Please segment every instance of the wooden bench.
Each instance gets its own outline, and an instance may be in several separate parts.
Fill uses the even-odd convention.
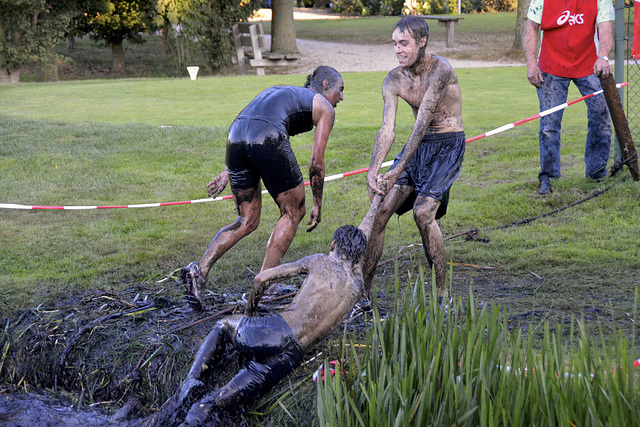
[[[446,27],[446,48],[454,48],[454,36],[455,26],[458,22],[458,20],[465,19],[457,16],[443,15],[416,15],[425,19],[438,20],[438,25]]]
[[[265,75],[264,67],[271,66],[285,66],[290,65],[300,58],[300,54],[285,54],[273,53],[266,51],[266,47],[263,30],[261,23],[238,23],[232,26],[236,54],[232,59],[233,63],[237,64],[238,68],[239,74],[243,75],[247,74],[247,64],[256,68],[256,74],[261,76]]]

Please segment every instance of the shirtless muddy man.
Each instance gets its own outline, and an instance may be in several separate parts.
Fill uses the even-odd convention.
[[[305,352],[332,333],[345,319],[355,304],[363,295],[362,262],[367,240],[362,230],[350,225],[346,225],[337,229],[332,239],[329,255],[317,254],[305,257],[296,262],[281,265],[261,271],[255,278],[244,315],[233,315],[219,321],[206,338],[199,350],[187,377],[180,388],[145,425],[149,426],[200,425],[224,425],[222,419],[228,411],[236,411],[261,395],[301,364]],[[300,275],[307,275],[298,293],[289,306],[282,313],[259,317],[252,317],[257,310],[260,298],[269,284]],[[230,381],[211,393],[208,384],[212,370],[222,358],[228,344],[249,359],[249,363]]]
[[[378,194],[384,196],[380,209],[375,212],[374,222],[365,257],[363,270],[366,289],[370,289],[376,266],[382,254],[386,226],[393,213],[401,215],[411,209],[422,239],[423,246],[429,266],[435,269],[436,284],[440,299],[444,298],[446,266],[444,242],[437,220],[446,213],[450,189],[459,174],[466,145],[461,112],[461,93],[456,74],[450,64],[444,58],[425,54],[429,32],[425,19],[415,16],[405,16],[395,24],[392,35],[399,66],[390,71],[384,80],[382,90],[384,105],[382,125],[377,135],[367,179],[370,198]],[[415,118],[415,124],[407,142],[387,173],[381,174],[380,169],[394,142],[396,118],[399,99],[406,101],[412,108]],[[370,214],[377,209],[372,206]]]

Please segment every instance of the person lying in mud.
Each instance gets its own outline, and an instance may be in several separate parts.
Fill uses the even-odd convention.
[[[321,253],[305,257],[295,262],[285,264],[264,270],[255,277],[244,315],[233,315],[217,322],[201,346],[186,379],[179,390],[160,409],[148,422],[147,426],[194,425],[217,425],[223,423],[222,419],[264,393],[301,364],[305,352],[332,333],[347,317],[355,304],[363,295],[362,259],[365,252],[367,239],[363,231],[353,225],[343,225],[335,231],[328,256]],[[266,288],[272,283],[301,275],[306,275],[304,282],[290,305],[282,313],[253,318],[258,308],[258,303]],[[212,369],[219,364],[228,344],[249,360],[247,364],[231,381],[212,392],[208,391]]]

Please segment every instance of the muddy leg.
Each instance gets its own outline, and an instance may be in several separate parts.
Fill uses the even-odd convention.
[[[435,218],[437,210],[440,205],[440,201],[429,197],[422,196],[418,196],[414,208],[414,218],[420,232],[425,253],[429,266],[435,269],[436,285],[439,296],[445,296],[446,289],[445,288],[446,264],[444,241],[440,228]]]
[[[151,419],[148,426],[157,426],[161,427],[178,425],[184,418],[191,406],[203,396],[206,391],[202,375],[219,360],[226,348],[226,343],[232,335],[241,316],[230,316],[229,318],[219,321],[205,339],[198,352],[186,379],[174,396],[167,400],[160,409]]]
[[[222,323],[218,322],[211,332],[209,333],[200,347],[189,372],[187,378],[202,380],[202,374],[210,366],[212,361],[221,356],[225,349],[225,336]]]
[[[302,183],[295,188],[283,192],[276,196],[275,200],[280,209],[281,216],[276,225],[267,244],[266,252],[261,271],[277,266],[288,249],[297,231],[299,224],[306,212],[305,204],[304,185]]]
[[[240,240],[255,230],[258,226],[260,221],[261,207],[261,193],[259,184],[257,187],[245,190],[233,191],[235,201],[238,214],[236,221],[223,227],[214,237],[199,263],[202,276],[207,277],[210,269],[218,259]]]
[[[364,289],[364,293],[367,297],[371,289],[374,274],[379,260],[383,251],[386,226],[393,213],[398,209],[411,192],[413,188],[406,186],[394,186],[390,192],[379,202],[379,206],[377,207],[375,198],[369,211],[360,225],[360,227],[368,238],[367,247],[365,253],[363,265]]]

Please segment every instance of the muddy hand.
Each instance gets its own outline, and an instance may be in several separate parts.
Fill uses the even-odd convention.
[[[382,176],[378,178],[381,183],[380,185],[383,185],[383,187],[379,187],[385,192],[385,195],[388,194],[391,189],[395,184],[400,174],[399,169],[394,168]]]
[[[368,184],[370,191],[370,198],[373,199],[374,194],[378,194],[382,196],[385,196],[387,192],[387,183],[382,174],[377,174],[376,176],[369,178],[368,176]]]
[[[313,209],[312,209],[308,223],[309,226],[306,231],[309,232],[316,228],[317,226],[321,221],[321,211],[320,207],[314,205]]]
[[[212,181],[207,185],[208,193],[209,196],[214,198],[218,196],[222,192],[226,186],[229,180],[228,170],[226,169],[221,173]]]

